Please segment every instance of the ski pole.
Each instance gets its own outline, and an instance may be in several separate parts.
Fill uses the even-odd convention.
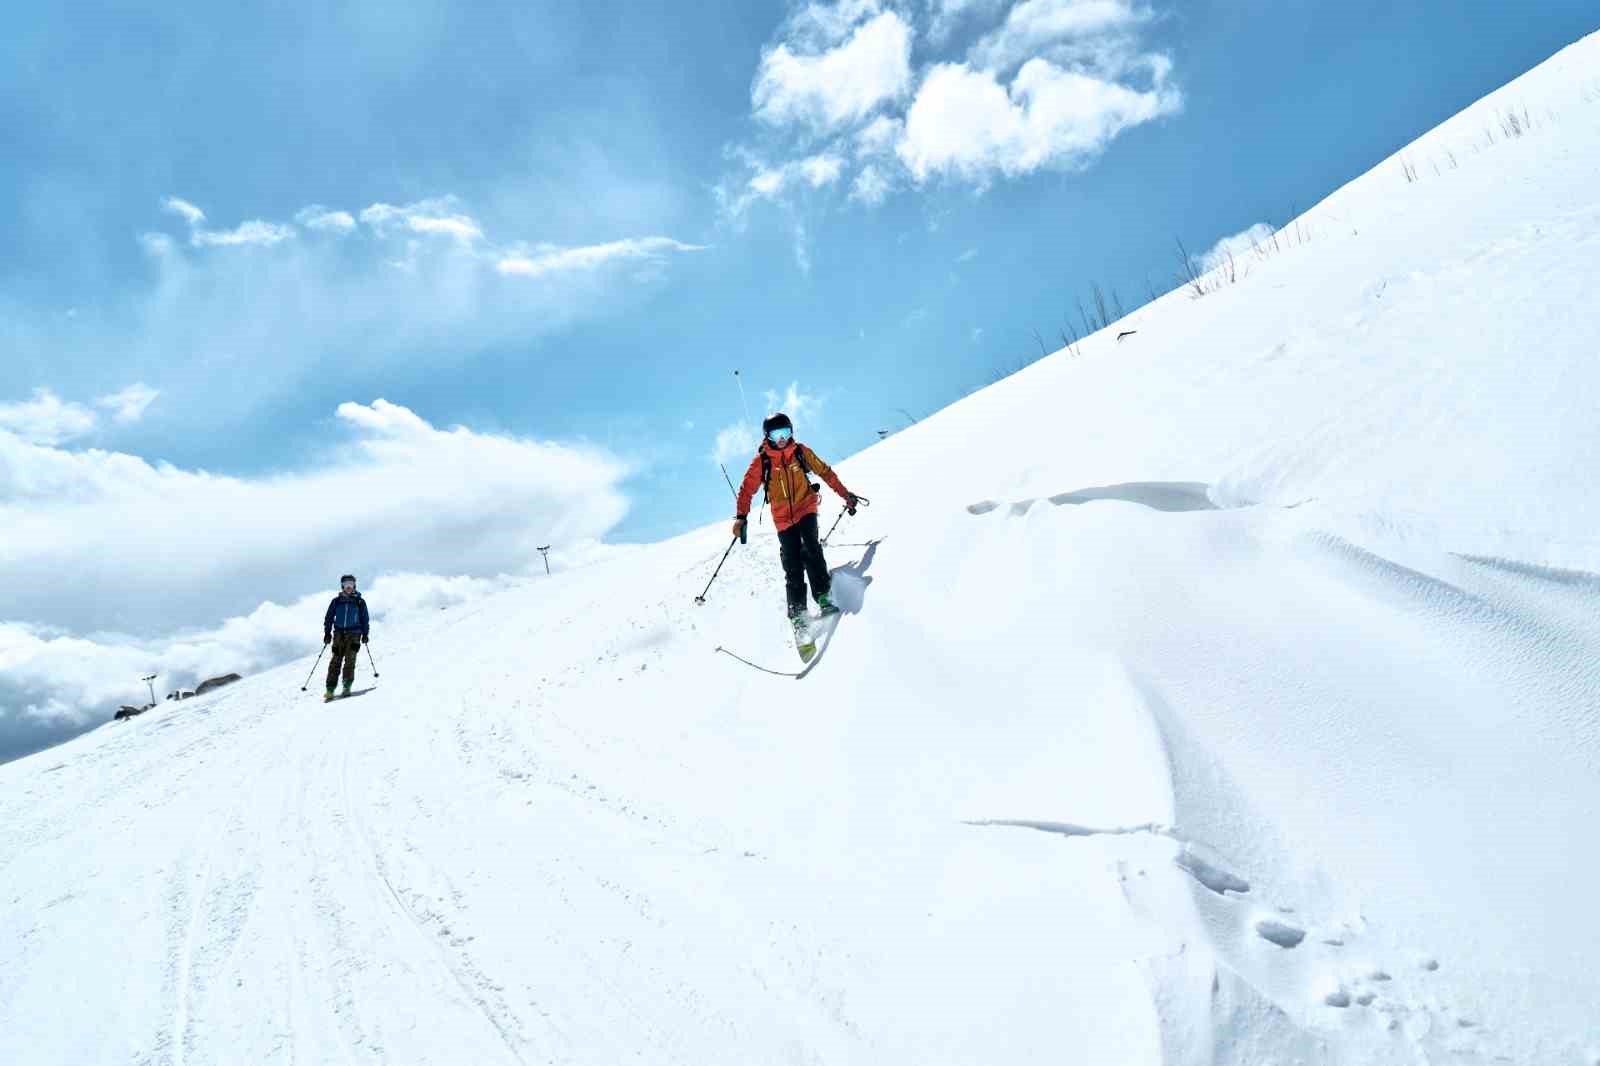
[[[847,510],[841,510],[835,521],[826,535],[822,537],[820,543],[825,546],[834,531],[835,531],[845,515],[851,512]],[[857,506],[870,506],[870,501],[863,497],[857,496],[856,501]]]
[[[733,548],[740,540],[740,536],[734,536],[702,594],[696,597],[694,602],[698,605],[703,605],[706,601],[705,597],[719,574],[722,567],[725,563]]]
[[[310,681],[315,674],[317,667],[324,652],[326,652],[328,645],[325,643],[318,654],[311,671],[306,679],[306,683],[302,685],[302,692],[306,691]]]
[[[368,652],[369,658],[369,663],[372,667],[375,680],[380,676],[375,664],[370,648],[370,644],[363,643],[363,644]]]

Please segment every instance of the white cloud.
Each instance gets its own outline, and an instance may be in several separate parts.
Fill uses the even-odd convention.
[[[816,191],[839,182],[843,174],[845,159],[831,152],[824,152],[772,166],[753,159],[746,160],[753,171],[738,194],[732,194],[725,185],[717,190],[724,212],[730,218],[739,219],[756,203],[762,201],[782,202],[787,191],[802,186]]]
[[[855,134],[856,153],[858,158],[872,157],[889,154],[900,137],[903,129],[903,123],[900,119],[880,114]]]
[[[717,432],[712,453],[712,462],[728,466],[730,474],[737,484],[746,463],[750,460],[760,442],[760,428],[736,423],[725,426]]]
[[[151,463],[131,454],[33,445],[10,431],[0,433],[0,525],[7,533],[0,559],[0,588],[6,588],[6,618],[81,632],[108,630],[148,634],[202,625],[265,600],[321,587],[331,572],[393,570],[487,574],[515,570],[532,558],[537,543],[571,544],[601,537],[623,517],[627,506],[618,486],[628,470],[619,459],[595,448],[434,426],[404,407],[381,401],[340,406],[335,426],[306,427],[324,444],[325,465],[245,479]]]
[[[191,243],[199,247],[240,246],[252,245],[270,246],[291,238],[294,234],[290,227],[258,220],[249,220],[230,230],[195,229],[191,236]]]
[[[705,250],[705,246],[688,244],[665,237],[649,237],[621,240],[598,245],[564,248],[552,245],[541,245],[531,249],[506,254],[495,263],[500,274],[533,277],[564,271],[592,271],[617,261],[656,261],[670,253],[687,253]]]
[[[189,226],[196,227],[202,224],[205,220],[205,214],[199,207],[178,197],[169,196],[163,200],[162,205],[163,209],[184,219]]]
[[[974,260],[979,254],[979,249],[975,247],[964,250],[958,258],[958,263],[964,263]]]
[[[1267,223],[1258,223],[1243,231],[1223,238],[1198,258],[1198,268],[1203,272],[1208,272],[1225,264],[1230,255],[1237,258],[1270,240],[1276,231],[1273,226]]]
[[[111,411],[114,421],[121,424],[130,424],[140,420],[152,402],[160,395],[159,391],[142,383],[135,383],[115,393],[100,397],[95,402],[98,407]]]
[[[803,391],[797,381],[790,383],[782,393],[769,389],[764,395],[767,415],[780,412],[787,414],[795,424],[796,435],[800,434],[800,422],[805,419],[814,419],[820,416],[823,405],[822,398],[816,394]]]
[[[751,205],[770,200],[796,211],[803,186],[792,162],[773,165],[761,160],[813,151],[808,160],[841,159],[840,168],[816,168],[811,190],[844,184],[849,201],[876,207],[896,191],[937,178],[985,187],[997,179],[1087,167],[1125,130],[1182,111],[1183,94],[1173,82],[1171,57],[1145,48],[1140,39],[1158,14],[1141,0],[928,0],[915,4],[865,0],[805,4],[784,23],[761,57],[752,88],[752,117],[766,127],[760,150],[738,145],[728,152],[749,167],[745,177],[715,187],[725,215],[739,225]],[[989,26],[961,58],[930,65],[913,85],[910,45],[918,27],[935,48],[968,24]],[[862,167],[847,181],[843,159],[855,159]]]
[[[49,388],[36,388],[31,399],[11,404],[0,404],[0,434],[10,434],[21,441],[34,445],[53,446],[91,433],[96,428],[97,418],[93,411],[78,403],[64,402]],[[0,461],[0,474],[8,474],[7,464]],[[5,478],[0,476],[0,491],[5,486]]]
[[[911,85],[911,28],[897,13],[886,10],[853,30],[842,44],[817,54],[799,54],[786,41],[764,53],[751,93],[755,116],[771,125],[805,124],[824,133],[860,121],[884,103],[903,97]]]
[[[797,10],[784,26],[784,36],[796,47],[812,51],[828,48],[845,40],[858,25],[881,12],[884,7],[883,0],[837,0],[831,2],[808,2]]]
[[[878,206],[886,200],[893,187],[892,183],[883,169],[875,164],[868,164],[857,176],[852,186],[850,200],[870,206]]]
[[[1044,169],[1067,169],[1083,166],[1099,155],[1110,141],[1126,129],[1179,111],[1183,97],[1158,79],[1150,90],[1143,91],[1036,59],[1025,64],[1008,90],[991,73],[960,64],[939,64],[927,75],[907,116],[905,134],[897,153],[918,182],[937,176],[955,177],[983,185],[997,176],[1016,177]]]
[[[360,212],[360,220],[382,234],[400,228],[415,234],[447,236],[464,243],[470,243],[482,238],[484,234],[477,220],[458,210],[454,197],[443,197],[423,200],[399,207],[384,203],[373,204]]]
[[[1150,20],[1151,14],[1126,0],[1024,0],[1011,9],[1001,27],[984,36],[973,48],[969,60],[980,68],[996,72],[1015,68],[1033,58],[1049,58],[1060,64],[1086,64],[1103,76],[1115,77],[1121,73],[1131,58],[1133,43],[1132,31]]]
[[[761,442],[760,424],[746,425],[739,422],[723,426],[716,435],[711,456],[713,463],[727,466],[730,474],[737,483]],[[803,435],[802,422],[818,420],[823,407],[823,401],[818,395],[804,391],[797,382],[792,382],[782,391],[766,389],[763,394],[763,418],[780,411],[788,415],[795,426],[797,436]]]
[[[295,217],[295,221],[304,228],[319,231],[329,231],[343,233],[353,230],[357,224],[355,219],[348,211],[328,209],[320,205],[311,205],[298,212]]]
[[[837,182],[842,174],[843,160],[837,156],[829,154],[820,154],[801,161],[800,171],[806,182],[813,188],[820,188]]]
[[[293,230],[288,226],[257,220],[247,221],[230,230],[207,229],[204,225],[207,216],[198,206],[181,198],[170,196],[163,201],[163,209],[184,219],[190,231],[190,243],[196,247],[255,246],[271,246],[293,237]],[[146,248],[157,254],[164,254],[171,248],[151,244],[147,239]]]

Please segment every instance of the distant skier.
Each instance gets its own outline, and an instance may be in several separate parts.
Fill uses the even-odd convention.
[[[336,684],[340,678],[342,664],[343,697],[351,694],[360,646],[367,643],[369,632],[369,617],[367,605],[357,589],[355,576],[347,574],[340,578],[341,591],[331,602],[325,614],[324,625],[324,645],[331,645],[331,655],[326,684],[325,701],[334,699]]]
[[[806,598],[808,577],[811,591],[823,616],[839,613],[830,596],[831,578],[818,535],[819,487],[812,482],[813,475],[821,477],[845,502],[847,511],[854,515],[859,498],[845,487],[833,470],[810,449],[794,439],[791,419],[781,412],[763,421],[764,440],[744,477],[737,496],[734,536],[743,537],[756,488],[764,487],[779,537],[781,562],[785,573],[788,616],[798,635],[803,638],[807,624]]]

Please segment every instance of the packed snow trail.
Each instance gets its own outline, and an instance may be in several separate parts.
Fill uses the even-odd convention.
[[[1101,335],[981,392],[843,464],[844,479],[874,497],[828,549],[846,618],[804,682],[754,672],[714,648],[785,663],[793,654],[771,528],[734,551],[705,606],[692,601],[727,545],[721,525],[373,632],[384,685],[359,700],[328,704],[298,691],[311,658],[0,768],[0,1063],[1036,1063],[1585,1063],[1600,1055],[1593,827],[1600,809],[1600,421],[1600,315],[1600,107],[1586,97],[1600,49],[1591,37],[1405,151],[1460,161],[1411,183],[1388,161],[1301,219],[1307,238],[1250,259],[1243,277],[1202,297],[1176,292]],[[1519,101],[1544,118],[1527,136],[1471,151],[1477,124]]]

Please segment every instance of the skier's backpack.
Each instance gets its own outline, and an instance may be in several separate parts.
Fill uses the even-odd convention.
[[[764,445],[757,450],[761,462],[763,493],[763,506],[768,504],[770,496],[770,482],[773,466],[770,454]],[[796,441],[796,459],[808,482],[809,487],[814,494],[820,494],[820,486],[813,482],[814,475],[806,459],[804,446]]]

